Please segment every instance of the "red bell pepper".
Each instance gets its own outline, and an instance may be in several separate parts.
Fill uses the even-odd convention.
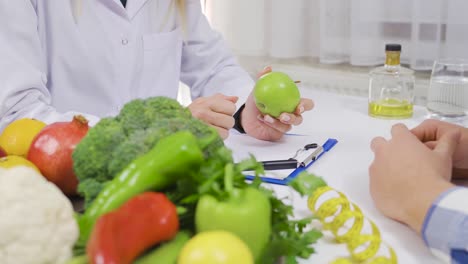
[[[116,210],[103,215],[99,218],[94,227],[89,241],[87,245],[87,252],[88,258],[91,264],[130,264],[142,253],[147,249],[158,243],[172,239],[177,233],[179,229],[179,221],[175,205],[162,193],[147,192],[138,195],[132,198]]]

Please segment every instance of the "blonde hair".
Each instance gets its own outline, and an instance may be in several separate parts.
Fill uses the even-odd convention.
[[[185,0],[175,0],[176,2],[176,6],[179,14],[180,20],[180,24],[183,34],[185,34],[187,29],[186,9]]]
[[[77,23],[78,19],[81,15],[82,11],[82,0],[71,0],[72,13],[75,23]]]

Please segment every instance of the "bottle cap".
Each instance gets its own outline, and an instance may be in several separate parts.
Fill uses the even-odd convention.
[[[385,49],[385,51],[401,51],[401,45],[399,44],[386,44]]]

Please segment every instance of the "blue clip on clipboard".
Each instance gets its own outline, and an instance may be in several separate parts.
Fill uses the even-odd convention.
[[[269,177],[260,177],[263,182],[281,185],[286,185],[296,177],[302,172],[308,168],[315,162],[319,159],[336,145],[339,142],[335,139],[329,138],[322,146],[323,150],[319,155],[305,166],[303,167],[299,167],[293,170],[286,178],[282,179],[275,178]],[[256,177],[251,175],[246,175],[246,179],[248,180],[252,180]]]

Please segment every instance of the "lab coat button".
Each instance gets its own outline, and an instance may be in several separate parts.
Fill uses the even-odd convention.
[[[124,45],[127,45],[128,43],[128,39],[124,38],[123,38],[121,42],[123,46]]]

